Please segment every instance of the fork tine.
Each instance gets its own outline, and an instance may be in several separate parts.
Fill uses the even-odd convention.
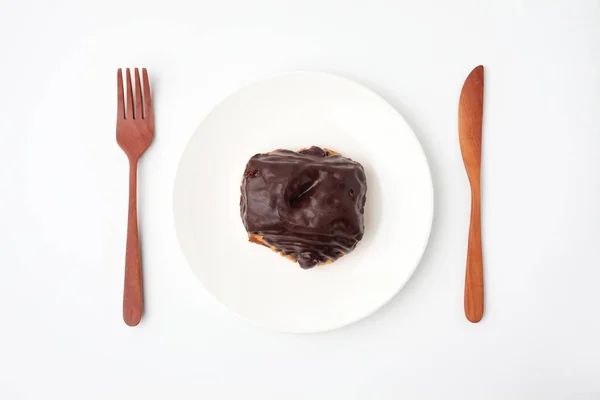
[[[136,95],[135,104],[135,109],[136,119],[142,119],[143,117],[142,104],[142,93],[140,77],[138,68],[135,68],[135,91]]]
[[[117,108],[118,106],[117,119],[121,120],[125,118],[125,111],[123,84],[122,69],[120,68],[118,69],[117,78],[117,91],[118,99],[117,104],[118,102]]]
[[[126,118],[129,119],[134,119],[135,117],[133,103],[133,97],[132,84],[130,70],[129,68],[126,69],[127,91],[127,113]]]
[[[148,75],[146,68],[142,68],[143,83],[144,89],[144,97],[145,107],[144,118],[153,118],[152,101],[149,82]]]

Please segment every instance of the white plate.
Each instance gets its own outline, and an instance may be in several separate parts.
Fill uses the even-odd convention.
[[[302,333],[324,331],[344,326],[368,316],[390,300],[407,281],[417,266],[428,241],[433,215],[433,188],[428,164],[421,146],[402,116],[379,96],[362,86],[346,79],[324,73],[300,72],[275,76],[250,85],[238,91],[217,106],[202,122],[189,142],[181,159],[174,186],[174,215],[176,231],[184,253],[192,269],[206,289],[223,304],[248,321],[279,331]],[[365,168],[368,186],[365,213],[365,236],[354,251],[332,264],[306,270],[262,246],[249,243],[239,213],[240,183],[246,162],[254,154],[279,148],[298,149],[312,145],[331,148],[361,163]]]

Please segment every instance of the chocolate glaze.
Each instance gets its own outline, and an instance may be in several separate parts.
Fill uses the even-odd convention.
[[[367,188],[364,170],[360,163],[314,146],[300,151],[279,150],[269,153],[255,155],[248,162],[243,176],[240,206],[243,223],[248,233],[261,236],[266,244],[296,259],[302,268],[307,269],[330,260],[334,261],[341,256],[352,251],[364,235],[364,210]]]

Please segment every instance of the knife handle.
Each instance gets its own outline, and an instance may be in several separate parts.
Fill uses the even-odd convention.
[[[472,197],[470,225],[466,266],[464,302],[464,308],[466,317],[470,322],[477,323],[482,319],[484,308],[484,291],[481,234],[480,203],[480,189],[477,187],[472,189]]]

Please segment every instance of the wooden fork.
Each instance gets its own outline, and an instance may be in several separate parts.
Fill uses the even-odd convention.
[[[117,79],[118,95],[118,102],[116,138],[118,144],[128,157],[129,163],[129,207],[128,216],[123,303],[123,319],[128,326],[135,326],[140,322],[143,308],[143,298],[141,260],[138,233],[137,206],[137,168],[139,159],[152,142],[154,135],[154,122],[149,81],[146,68],[142,68],[143,84],[143,93],[138,68],[135,68],[135,100],[132,88],[130,69],[126,68],[126,84],[127,97],[124,93],[122,70],[118,69]]]

